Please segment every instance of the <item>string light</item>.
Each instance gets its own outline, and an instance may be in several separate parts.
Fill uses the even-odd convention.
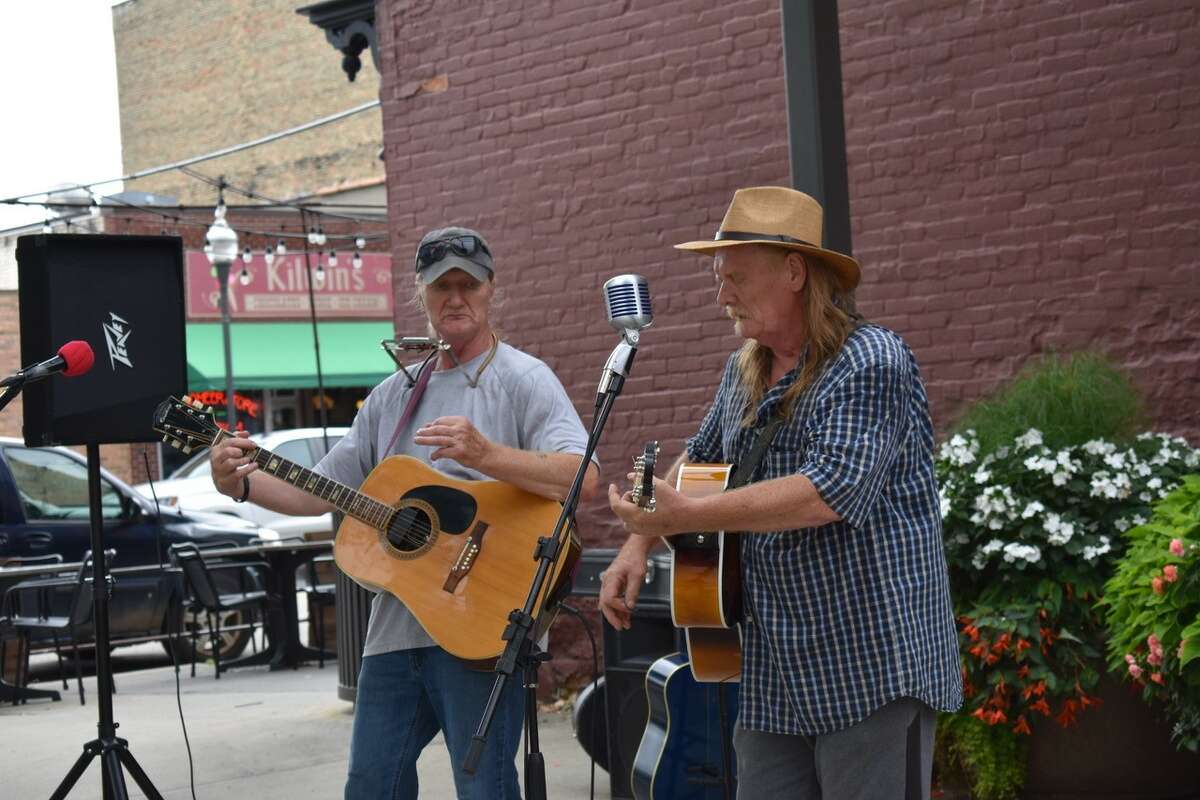
[[[94,195],[90,199],[89,209],[89,213],[92,218],[97,218],[100,214],[100,209],[98,204]]]
[[[239,274],[239,281],[241,285],[246,286],[252,281],[252,277],[248,269],[244,264]]]
[[[366,240],[363,236],[360,235],[355,238],[355,247],[359,250],[365,249]]]
[[[328,258],[328,263],[330,268],[335,268],[338,264],[337,255],[335,250],[330,250]]]
[[[284,241],[281,237],[277,243],[275,250],[276,255],[281,256],[285,256],[287,253],[287,248]]]
[[[273,264],[275,258],[275,253],[273,249],[269,246],[267,246],[264,251],[264,260],[268,268]]]
[[[244,250],[242,254],[242,260],[244,264],[249,264],[252,260],[253,256],[251,248],[248,245]]]
[[[44,222],[41,230],[43,234],[50,234],[52,231],[52,227],[49,219],[47,218]]]
[[[352,262],[352,267],[356,270],[361,269],[363,261],[361,253],[357,250],[353,253]]]
[[[317,245],[317,230],[315,226],[310,228],[307,238],[308,243],[313,245]]]

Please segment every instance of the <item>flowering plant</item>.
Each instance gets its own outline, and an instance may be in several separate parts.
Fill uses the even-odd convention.
[[[1200,475],[1185,476],[1183,485],[1155,506],[1152,520],[1125,533],[1129,549],[1105,588],[1106,620],[1110,635],[1108,646],[1110,668],[1141,686],[1146,700],[1160,700],[1172,721],[1172,737],[1178,747],[1200,752]]]
[[[973,430],[955,435],[940,447],[937,463],[946,546],[963,653],[966,712],[991,725],[1006,725],[1015,734],[1029,734],[1031,721],[1044,716],[1066,726],[1096,701],[1089,693],[1100,676],[1105,637],[1100,616],[1092,606],[1123,547],[1122,532],[1149,520],[1151,504],[1177,486],[1183,474],[1200,464],[1200,454],[1181,439],[1146,433],[1124,446],[1097,438],[1078,446],[1047,447],[1039,430],[1031,429],[990,453],[982,453]]]

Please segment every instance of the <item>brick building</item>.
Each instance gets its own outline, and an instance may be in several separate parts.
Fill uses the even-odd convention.
[[[840,16],[853,246],[865,269],[859,309],[907,338],[923,367],[936,423],[942,430],[966,404],[1007,379],[1031,356],[1051,350],[1098,348],[1126,367],[1148,399],[1157,429],[1200,437],[1197,256],[1200,197],[1200,93],[1192,80],[1200,60],[1200,14],[1156,0],[978,3],[842,0]],[[495,2],[482,15],[476,3],[393,2],[377,4],[390,223],[396,248],[406,250],[419,230],[451,220],[475,225],[489,236],[510,302],[498,319],[509,340],[552,364],[585,416],[614,335],[605,323],[599,288],[612,275],[635,271],[649,278],[656,315],[599,449],[606,480],[617,480],[646,439],[661,439],[664,461],[674,459],[703,413],[734,339],[716,307],[706,260],[672,250],[670,244],[713,234],[735,187],[790,181],[779,4],[775,0],[561,3]],[[603,501],[581,513],[581,531],[591,547],[621,541]],[[400,96],[398,85],[442,77],[449,88],[439,95]]]

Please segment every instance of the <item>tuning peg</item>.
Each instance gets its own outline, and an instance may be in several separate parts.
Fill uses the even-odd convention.
[[[161,440],[165,443],[169,443],[169,438],[168,436],[164,434]]]
[[[184,446],[181,451],[185,454],[189,454],[192,452],[193,448],[189,446]]]
[[[203,404],[197,399],[195,399],[191,402],[193,407],[199,410],[203,408]]]
[[[181,399],[183,403],[191,404],[192,400],[190,394],[184,394]]]
[[[209,414],[213,413],[213,407],[210,405],[205,408],[206,413],[210,413]]]
[[[173,440],[172,442],[171,440],[171,445],[176,449],[180,449],[181,445],[181,443],[177,440]]]

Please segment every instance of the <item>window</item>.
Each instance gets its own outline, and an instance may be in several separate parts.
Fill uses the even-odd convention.
[[[308,444],[306,440],[292,440],[281,444],[271,450],[277,455],[306,468],[310,468],[315,465]]]
[[[87,470],[86,465],[60,452],[50,450],[15,447],[4,447],[4,456],[13,475],[26,518],[31,520],[89,519]],[[122,517],[124,509],[121,496],[109,482],[101,477],[101,511],[103,519],[117,519]]]

